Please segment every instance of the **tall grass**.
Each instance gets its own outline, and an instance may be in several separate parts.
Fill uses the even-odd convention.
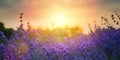
[[[109,20],[105,18],[106,17],[101,17],[102,21],[101,19],[102,26],[107,26],[104,28],[100,28],[100,26],[96,25],[96,23],[94,20],[95,31],[92,31],[90,24],[88,24],[90,31],[89,35],[84,34],[80,33],[73,32],[74,36],[69,36],[69,35],[66,30],[66,29],[62,31],[59,29],[54,30],[52,31],[37,30],[31,29],[30,24],[29,22],[28,25],[28,30],[26,30],[23,28],[22,17],[23,14],[22,13],[20,17],[21,19],[20,21],[21,23],[18,29],[14,34],[15,35],[11,36],[10,40],[7,40],[3,32],[0,32],[0,38],[4,40],[4,44],[0,44],[0,60],[120,60],[120,29],[115,29],[109,21]],[[113,24],[115,24],[118,26],[120,26],[119,22],[120,20],[120,16],[115,10],[115,13],[111,15],[111,19],[110,20],[112,20]],[[76,29],[75,29],[76,31],[78,30]],[[55,31],[57,30],[57,32]]]

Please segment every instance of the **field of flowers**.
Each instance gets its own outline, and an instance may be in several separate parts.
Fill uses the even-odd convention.
[[[92,31],[90,24],[88,24],[90,31],[90,32],[88,35],[80,33],[81,32],[75,32],[75,30],[78,31],[83,31],[78,28],[74,28],[74,32],[72,31],[70,32],[72,33],[68,33],[67,34],[67,29],[61,29],[56,29],[52,31],[46,30],[48,31],[42,30],[38,30],[40,29],[34,30],[36,29],[31,29],[29,22],[28,24],[28,28],[26,31],[23,27],[22,20],[20,21],[21,23],[17,31],[13,32],[13,35],[10,36],[12,37],[8,40],[2,31],[0,31],[0,39],[5,41],[3,42],[5,43],[0,44],[0,60],[120,60],[120,30],[119,28],[117,29],[112,26],[115,25],[120,26],[119,21],[120,23],[120,16],[115,10],[115,13],[111,15],[111,19],[110,20],[106,19],[108,18],[102,17],[101,16],[102,26],[107,26],[102,28],[100,26],[96,26],[96,24],[94,21],[95,31]],[[109,21],[111,20],[113,23],[112,25]],[[73,30],[72,29],[68,29],[69,30]],[[21,16],[20,18],[22,18]]]

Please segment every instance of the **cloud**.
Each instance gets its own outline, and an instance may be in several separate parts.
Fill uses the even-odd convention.
[[[10,11],[14,10],[13,11],[17,8],[20,7],[20,2],[21,4],[20,0],[0,0],[0,8],[1,8],[8,10],[12,10]]]
[[[120,0],[107,0],[108,3],[120,3]]]
[[[120,0],[103,0],[108,4],[120,4]]]

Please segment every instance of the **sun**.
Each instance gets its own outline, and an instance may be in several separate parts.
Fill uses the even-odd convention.
[[[67,19],[68,20],[67,16],[63,13],[59,13],[61,12],[54,14],[53,18],[53,22],[51,22],[55,25],[52,27],[57,28],[59,27],[62,28],[66,26],[67,26],[67,21],[68,23]]]

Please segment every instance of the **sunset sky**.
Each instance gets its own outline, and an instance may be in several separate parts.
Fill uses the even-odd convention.
[[[112,12],[114,10],[119,10],[120,12],[120,7],[119,9],[120,4],[120,0],[0,0],[0,22],[4,22],[4,23],[6,27],[10,27],[14,28],[18,27],[19,23],[19,13],[23,12],[25,13],[24,16],[24,20],[25,26],[28,21],[32,24],[31,25],[35,27],[35,28],[39,26],[46,27],[51,27],[52,22],[53,23],[57,25],[55,26],[58,26],[63,23],[67,25],[68,26],[75,26],[77,25],[83,28],[84,30],[87,26],[87,24],[86,23],[94,19],[96,19],[103,15],[108,16],[107,13]],[[57,20],[62,20],[60,21]]]

